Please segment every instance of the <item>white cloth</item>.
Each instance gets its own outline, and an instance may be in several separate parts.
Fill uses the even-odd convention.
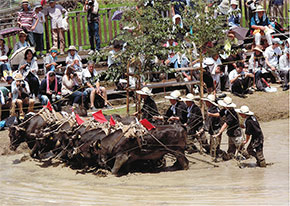
[[[0,89],[0,104],[3,105],[5,104],[5,101],[4,96],[2,91]]]
[[[114,57],[116,55],[116,51],[115,50],[111,50],[109,53],[108,59],[107,62],[109,68],[112,64],[116,63],[115,62]]]
[[[273,50],[273,46],[268,46],[270,47],[267,47],[264,53],[265,57],[266,58],[267,58],[271,66],[277,67],[279,62],[278,61],[278,56],[281,55],[282,55],[282,51],[280,47],[278,47],[274,49]]]
[[[285,54],[281,56],[279,60],[279,70],[282,71],[289,71],[290,69],[290,61],[288,57],[287,58],[287,54]]]
[[[43,34],[44,32],[44,25],[43,25],[45,22],[45,17],[43,13],[42,12],[38,12],[40,13],[36,14],[39,20],[39,21],[34,30],[33,31],[34,33]],[[34,21],[32,25],[34,25],[36,21],[34,18]]]
[[[66,9],[65,9],[60,5],[55,5],[55,7],[54,8],[48,7],[46,10],[46,15],[49,15],[51,19],[51,25],[52,29],[56,29],[63,28],[62,19],[63,21],[63,13],[66,19],[68,17],[68,13]]]

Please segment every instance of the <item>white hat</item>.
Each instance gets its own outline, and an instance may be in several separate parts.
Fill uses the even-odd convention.
[[[239,5],[239,4],[237,0],[231,0],[230,5]]]
[[[71,50],[77,51],[76,47],[72,45],[70,47],[69,45],[68,52]]]
[[[256,12],[265,12],[265,10],[263,6],[259,5],[258,5],[255,11]]]
[[[232,98],[231,98],[227,96],[227,98],[226,96],[223,100],[219,100],[218,103],[220,106],[225,107],[236,107],[236,103],[235,105],[232,101]]]
[[[258,46],[257,46],[252,49],[260,52],[263,53],[263,50]]]
[[[248,115],[254,115],[254,113],[249,110],[248,106],[244,106],[246,105],[240,107],[242,108],[239,109],[235,109],[236,112]]]
[[[214,58],[206,58],[203,63],[203,65],[204,67],[209,66],[215,65],[213,64],[215,63],[213,59]]]
[[[170,99],[179,100],[181,95],[180,91],[176,90],[175,90],[169,94],[171,95],[169,96],[165,96],[166,99]]]
[[[211,94],[210,93],[207,97],[203,98],[202,99],[202,100],[207,101],[216,106],[218,106],[218,104],[214,101],[216,100],[215,95]]]
[[[278,38],[274,38],[273,40],[272,38],[272,43],[274,43],[275,45],[275,43],[279,44],[283,44],[283,42]]]
[[[16,73],[14,77],[15,82],[16,81],[20,81],[24,80],[24,79],[21,73]]]
[[[153,95],[151,91],[148,87],[144,87],[140,90],[136,91],[137,94],[151,96]]]
[[[199,96],[196,96],[191,93],[188,93],[185,98],[181,98],[181,101],[192,101],[193,102],[195,100],[199,100]]]
[[[5,54],[4,56],[0,56],[0,61],[4,61],[8,60],[8,58]]]

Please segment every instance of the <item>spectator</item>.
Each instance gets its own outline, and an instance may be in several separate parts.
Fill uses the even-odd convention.
[[[282,49],[281,51],[280,45],[284,43],[278,38],[275,38],[272,40],[273,44],[266,48],[264,55],[265,55],[265,59],[267,68],[271,73],[271,77],[272,83],[277,82],[275,81],[279,82],[280,80],[279,76],[278,75],[278,70],[279,58],[282,54]]]
[[[260,45],[261,41],[261,37],[263,33],[267,39],[268,45],[272,45],[272,41],[271,32],[269,31],[273,30],[273,27],[272,27],[263,7],[261,6],[257,6],[257,9],[255,10],[255,14],[251,19],[251,24],[250,22],[252,33],[254,36],[254,40],[256,45]]]
[[[60,111],[61,109],[61,101],[59,101],[61,98],[61,83],[60,79],[57,78],[55,73],[53,71],[49,71],[46,76],[46,78],[41,81],[41,83],[38,96],[40,101],[42,105],[47,105],[48,101],[50,101],[53,105],[56,111]],[[54,103],[57,101],[57,102],[55,105]]]
[[[0,79],[1,77],[0,81],[4,81],[4,82],[6,81],[8,76],[12,76],[12,70],[7,56],[0,56]]]
[[[229,27],[231,28],[236,27],[240,27],[241,14],[241,10],[238,7],[239,2],[236,0],[231,0],[229,12],[229,19],[228,17]]]
[[[171,0],[172,3],[171,8],[171,15],[174,16],[178,14],[178,15],[182,16],[182,13],[185,8],[185,7],[187,4],[186,0]]]
[[[12,84],[14,80],[13,80],[12,76],[8,76],[6,79],[7,84],[10,85]]]
[[[2,119],[2,107],[10,108],[11,107],[11,103],[12,97],[11,92],[5,87],[0,87],[0,122]]]
[[[273,4],[270,6],[272,7],[271,10],[271,16],[275,18],[276,19],[280,18],[279,19],[279,22],[282,26],[283,28],[284,24],[283,8],[284,1],[283,3],[284,0],[272,0]]]
[[[29,41],[28,43],[26,40],[27,34],[23,31],[22,30],[19,34],[19,41],[15,44],[13,49],[15,53],[18,49],[19,49],[23,47],[30,47]]]
[[[56,61],[57,61],[57,55],[58,51],[57,47],[52,47],[49,51],[50,53],[46,56],[44,65],[45,67],[45,73],[47,73],[49,71],[56,71],[56,70],[61,68],[62,66],[63,65],[58,65]]]
[[[39,79],[37,74],[38,70],[38,66],[37,61],[33,54],[32,50],[28,49],[25,51],[24,58],[19,65],[18,70],[17,72],[22,74],[22,75],[25,79],[26,82],[28,82],[30,88],[31,94],[32,94],[34,99],[38,96],[39,88]]]
[[[213,81],[214,81],[214,88],[215,92],[220,92],[221,90],[220,78],[221,70],[220,70],[222,63],[219,57],[219,54],[216,54],[211,57],[207,59],[210,59],[206,61],[211,62],[211,65],[207,67],[209,67],[209,72],[211,73]]]
[[[0,37],[0,56],[9,56],[9,49],[7,45],[5,44],[5,40],[3,36],[1,34]]]
[[[82,73],[83,68],[82,61],[81,57],[78,54],[77,50],[75,46],[70,46],[68,49],[68,56],[66,58],[66,63],[67,67],[70,66],[75,69],[74,70],[75,72]]]
[[[67,21],[68,15],[68,13],[66,9],[65,9],[60,5],[56,5],[56,4],[55,0],[49,0],[49,7],[47,8],[46,15],[49,15],[51,19],[51,24],[53,40],[53,46],[56,47],[58,46],[58,38],[59,36],[60,46],[60,54],[64,54],[65,45],[64,34],[64,22],[62,21]],[[63,20],[63,13],[65,17]]]
[[[254,16],[256,8],[257,8],[258,5],[259,7],[260,1],[261,0],[246,0],[245,5],[249,8],[248,11],[248,17],[249,15],[248,19],[249,17],[250,21],[253,16]],[[247,15],[245,16],[247,17]]]
[[[244,65],[242,62],[238,62],[235,70],[231,71],[229,75],[229,78],[231,86],[231,92],[236,95],[240,97],[245,97],[245,94],[251,94],[254,92],[248,88],[250,87],[254,76],[254,75],[250,73],[244,71]]]
[[[21,73],[17,73],[15,76],[14,81],[13,81],[11,86],[12,96],[12,104],[10,112],[11,117],[12,116],[17,116],[16,113],[16,105],[18,106],[20,114],[20,119],[24,119],[24,116],[25,114],[23,110],[23,105],[25,104],[27,105],[28,103],[28,112],[33,112],[34,108],[34,100],[29,98],[30,94],[30,91],[28,82],[25,81]]]
[[[214,15],[216,16],[219,15],[225,16],[228,15],[229,9],[230,9],[229,4],[229,0],[222,0],[220,4],[218,5],[217,10],[216,12],[218,13]]]
[[[34,30],[33,29],[33,33],[35,44],[35,50],[41,52],[38,54],[38,58],[41,57],[43,57],[42,51],[44,50],[44,45],[43,38],[44,28],[45,18],[43,13],[42,12],[42,8],[41,4],[37,4],[34,9],[35,12],[39,20],[39,21]]]
[[[85,96],[90,96],[90,109],[97,109],[94,107],[94,103],[96,94],[99,95],[104,99],[105,103],[105,107],[110,108],[112,107],[108,105],[107,104],[107,93],[105,88],[101,86],[99,81],[98,74],[94,67],[94,63],[93,61],[89,61],[88,63],[88,67],[83,71],[83,84],[87,87],[84,93]]]
[[[118,66],[119,64],[119,62],[116,62],[116,57],[117,57],[119,52],[121,51],[122,47],[122,45],[120,41],[114,40],[113,44],[113,48],[109,53],[108,59],[107,62],[109,68],[112,67]]]
[[[282,80],[283,78],[283,91],[285,91],[289,89],[289,81],[290,65],[290,48],[289,48],[285,51],[284,55],[281,56],[279,60],[279,71],[281,78]]]
[[[35,29],[39,21],[38,17],[34,11],[31,11],[28,0],[22,0],[22,9],[19,13],[18,11],[17,22],[19,26],[19,27],[23,29],[26,34],[27,32],[29,43],[30,41],[30,45],[34,46],[35,44],[32,31]],[[36,20],[34,23],[33,20]]]
[[[91,49],[89,53],[89,55],[92,55],[94,53],[95,47],[95,42],[96,44],[96,51],[99,51],[100,49],[100,45],[99,26],[99,15],[98,11],[99,9],[99,5],[97,0],[86,0],[83,9],[87,12],[87,16],[88,28],[89,38]]]
[[[180,66],[179,57],[178,53],[177,55],[173,49],[170,49],[169,52],[168,59],[164,61],[165,65],[166,65],[172,68],[172,67],[175,68],[179,68]],[[178,43],[174,41],[174,37],[171,35],[170,35],[168,40],[163,46],[163,47],[170,48],[174,47],[178,45]]]
[[[209,68],[212,68],[214,64],[214,60],[210,58],[206,58],[203,63],[203,67],[205,71],[203,73],[203,79],[205,83],[207,88],[207,92],[209,93],[213,92],[215,88],[214,89],[214,84],[213,79],[211,73],[211,69]]]
[[[76,73],[73,72],[74,69],[72,67],[68,67],[62,79],[62,88],[61,92],[63,96],[67,96],[72,100],[73,104],[73,106],[76,106],[77,108],[77,104],[80,104],[82,100],[83,93],[77,90],[79,85],[81,85],[81,81],[78,77]]]

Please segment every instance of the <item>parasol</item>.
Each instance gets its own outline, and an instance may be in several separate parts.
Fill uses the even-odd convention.
[[[20,63],[24,58],[25,51],[29,49],[32,50],[33,54],[35,51],[36,50],[32,47],[23,47],[19,49],[14,52],[11,57],[10,60],[11,65],[16,65],[20,64]]]

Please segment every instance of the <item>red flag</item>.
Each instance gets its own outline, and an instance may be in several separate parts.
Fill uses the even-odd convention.
[[[50,109],[48,110],[51,111],[52,111],[52,107],[50,102],[49,100],[46,106],[46,108]]]
[[[154,128],[157,128],[155,126],[150,123],[147,119],[142,119],[144,120],[140,120],[139,122],[150,131],[151,130]]]
[[[111,126],[115,126],[116,123],[115,122],[112,116],[111,116],[110,120],[110,124]]]
[[[101,123],[103,123],[107,122],[107,120],[104,115],[103,116],[102,110],[98,110],[100,111],[93,113],[95,114],[92,114],[95,120]]]
[[[78,114],[75,115],[77,123],[80,125],[84,123],[84,120],[81,119]]]

